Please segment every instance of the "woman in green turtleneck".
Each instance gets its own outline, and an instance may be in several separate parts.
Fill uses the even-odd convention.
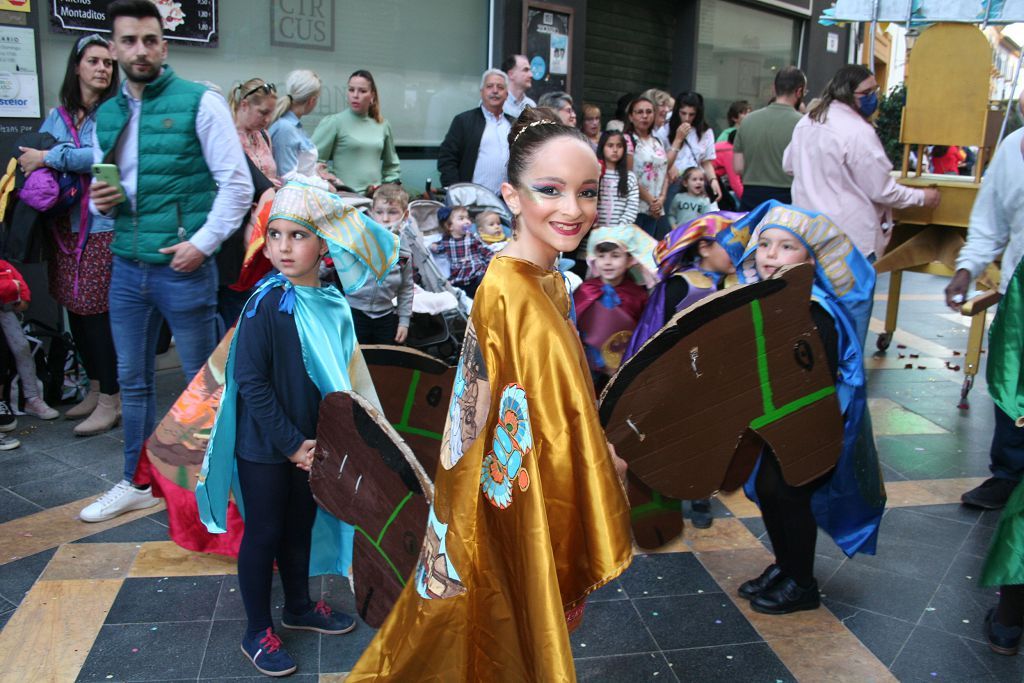
[[[359,193],[366,193],[368,188],[385,183],[400,182],[400,162],[395,148],[391,125],[381,116],[378,92],[372,76],[368,71],[358,70],[349,77],[347,92],[349,108],[323,119],[317,127],[312,137],[321,161],[333,161],[333,173],[343,184]]]

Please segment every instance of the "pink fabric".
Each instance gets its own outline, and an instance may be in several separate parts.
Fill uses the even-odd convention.
[[[743,190],[743,185],[741,176],[736,173],[734,165],[734,147],[732,143],[725,141],[715,143],[715,152],[716,156],[712,163],[715,169],[716,175],[720,177],[724,175],[728,178],[729,184],[737,198],[742,198]]]
[[[891,209],[923,205],[924,190],[900,186],[891,173],[893,168],[873,127],[849,106],[834,101],[830,106],[824,123],[818,123],[806,115],[799,121],[783,157],[783,169],[794,177],[792,192],[793,204],[802,208],[825,213],[841,228],[864,255],[881,257],[891,236]]]
[[[244,152],[254,164],[276,187],[280,187],[281,183],[278,177],[278,172],[270,144],[268,144],[265,131],[246,131],[238,130],[239,136]]]

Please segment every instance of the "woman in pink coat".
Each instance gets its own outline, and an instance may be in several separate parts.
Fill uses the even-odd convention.
[[[891,234],[891,209],[915,206],[936,207],[940,199],[938,190],[932,188],[918,189],[899,185],[892,174],[893,167],[869,119],[878,108],[878,85],[871,71],[861,65],[848,65],[839,69],[826,87],[822,96],[797,125],[783,159],[784,170],[793,176],[792,197],[794,205],[826,214],[846,233],[857,248],[871,261],[881,257]],[[855,322],[863,346],[871,316],[869,309],[866,318]]]

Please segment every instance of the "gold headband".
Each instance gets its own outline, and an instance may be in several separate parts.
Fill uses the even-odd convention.
[[[536,126],[545,124],[560,125],[559,122],[543,119],[541,120],[535,121],[523,127],[517,134],[513,140],[512,145],[516,144],[520,136],[530,128]]]

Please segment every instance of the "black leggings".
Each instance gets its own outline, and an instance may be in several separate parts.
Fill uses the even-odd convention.
[[[792,579],[802,587],[809,587],[813,580],[814,559],[817,534],[817,524],[812,512],[811,503],[812,494],[831,474],[826,475],[802,486],[791,486],[784,481],[780,467],[773,453],[766,451],[762,456],[755,485],[764,523],[774,551],[776,560],[784,575]]]
[[[245,527],[238,558],[238,576],[241,594],[248,619],[247,636],[253,636],[273,626],[270,610],[273,567],[276,560],[285,594],[285,609],[292,614],[305,614],[311,607],[309,588],[309,566],[312,530],[317,508],[308,484],[308,473],[289,462],[272,464],[254,463],[238,458],[237,463],[242,495],[245,506]]]
[[[111,329],[109,312],[90,315],[80,315],[68,311],[69,324],[71,333],[89,379],[98,381],[101,393],[112,395],[120,392],[117,377],[117,359]]]

